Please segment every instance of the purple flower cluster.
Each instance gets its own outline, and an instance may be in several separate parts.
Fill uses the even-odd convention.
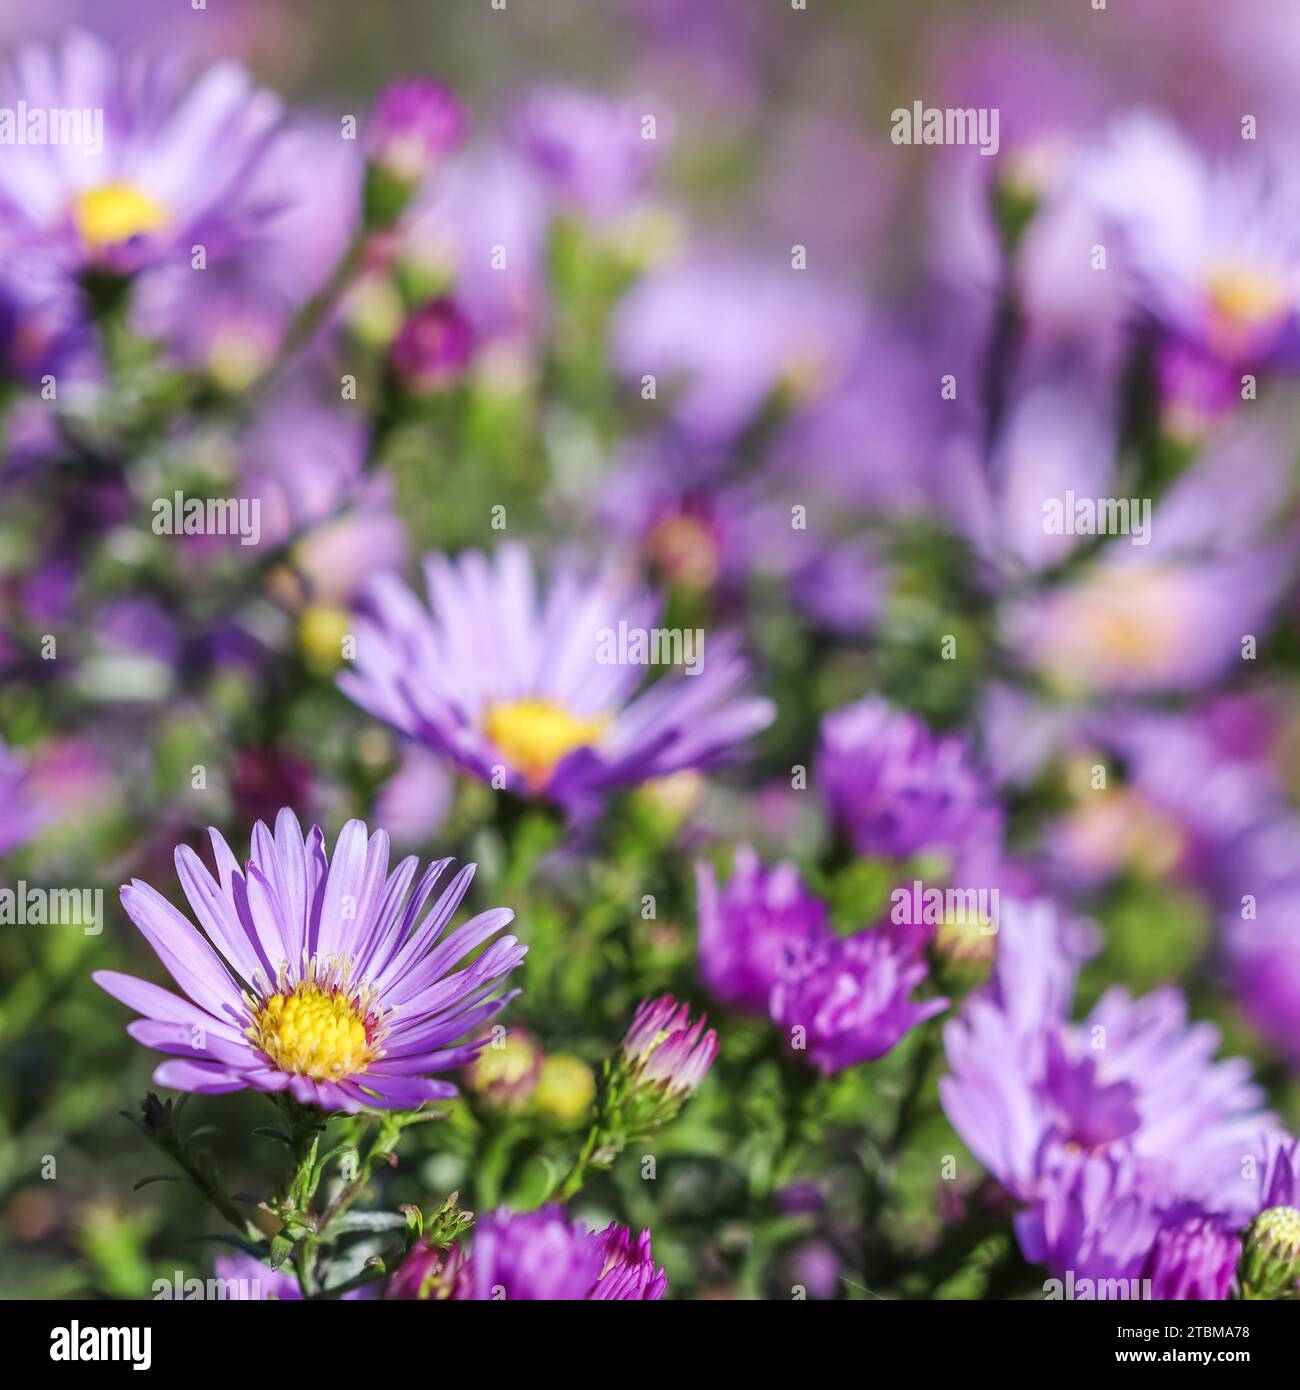
[[[738,848],[732,875],[721,891],[710,866],[697,865],[701,977],[718,998],[743,1011],[768,1014],[787,1039],[787,1045],[825,1075],[884,1055],[911,1030],[948,1007],[944,997],[915,1002],[911,994],[927,979],[928,971],[916,940],[881,927],[840,938],[830,931],[826,906],[806,891],[793,864],[784,863],[765,870],[750,846]]]

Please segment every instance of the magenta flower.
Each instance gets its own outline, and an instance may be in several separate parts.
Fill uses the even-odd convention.
[[[924,849],[956,850],[1000,831],[1001,814],[991,803],[991,786],[974,766],[964,741],[956,736],[935,737],[915,714],[893,711],[883,698],[872,696],[827,715],[822,722],[815,777],[834,819],[844,829],[858,854],[904,858]]]
[[[390,84],[379,95],[370,116],[366,136],[367,157],[391,176],[405,183],[417,184],[462,142],[467,124],[464,108],[454,95],[438,82],[423,78],[408,78]]]
[[[581,1221],[571,1220],[560,1206],[551,1205],[530,1213],[493,1212],[482,1218],[475,1229],[466,1280],[452,1297],[476,1300],[660,1300],[668,1284],[664,1270],[653,1263],[649,1230],[633,1240],[630,1231],[613,1224],[601,1232],[589,1231]]]
[[[395,376],[408,389],[418,394],[428,394],[443,390],[464,375],[474,350],[475,336],[471,323],[451,299],[439,298],[419,308],[406,319],[391,346],[389,358]]]
[[[462,867],[424,917],[421,913],[451,860],[432,863],[411,889],[419,862],[412,855],[388,874],[389,836],[352,819],[341,830],[330,861],[318,826],[305,839],[293,812],[285,808],[276,819],[274,837],[261,821],[253,828],[251,857],[242,873],[223,836],[210,829],[217,870],[215,880],[188,845],[175,850],[177,873],[202,932],[150,886],[136,879],[121,891],[123,905],[185,996],[112,970],[93,974],[102,988],[143,1015],[126,1030],[139,1042],[171,1056],[154,1071],[155,1084],[189,1092],[288,1091],[296,1100],[332,1110],[403,1109],[457,1094],[455,1086],[428,1076],[464,1066],[481,1044],[458,1045],[517,994],[489,998],[528,949],[510,935],[491,939],[514,918],[509,909],[492,909],[444,935],[470,884],[475,865]]]
[[[0,106],[103,113],[76,142],[12,145],[0,166],[0,220],[30,255],[72,273],[92,265],[126,273],[166,261],[189,265],[194,245],[204,246],[209,263],[245,245],[277,209],[253,186],[252,177],[275,135],[281,109],[277,96],[255,87],[246,71],[232,63],[220,63],[197,75],[185,73],[174,61],[145,65],[120,62],[98,39],[78,30],[55,52],[35,45],[21,49],[0,82]]]
[[[495,787],[590,812],[605,792],[685,769],[707,769],[733,755],[738,745],[771,722],[775,712],[769,700],[744,693],[748,670],[732,633],[705,634],[694,668],[674,670],[638,693],[648,669],[631,644],[638,632],[648,639],[660,604],[651,592],[622,582],[611,567],[593,577],[568,564],[558,566],[545,597],[539,595],[527,551],[519,544],[504,544],[493,558],[471,551],[456,561],[434,554],[425,563],[432,612],[393,576],[380,576],[369,590],[368,616],[357,624],[357,670],[340,676],[340,688],[370,713],[449,756],[459,767]]]
[[[912,1029],[946,1009],[946,997],[913,1001],[910,994],[927,978],[927,968],[917,949],[879,928],[847,937],[833,937],[805,949],[781,972],[771,992],[770,1011],[773,1021],[786,1032],[788,1044],[796,1055],[803,1054],[824,1075],[885,1055]]]
[[[825,905],[806,891],[793,863],[785,862],[766,870],[751,847],[743,844],[736,849],[732,876],[720,893],[712,867],[697,864],[699,919],[699,954],[701,975],[709,990],[724,1003],[761,1015],[767,1012],[772,988],[793,957],[830,939]]]
[[[679,1003],[671,996],[666,995],[654,1000],[642,1000],[621,1045],[622,1062],[633,1085],[651,1088],[674,1100],[681,1100],[691,1095],[706,1075],[717,1054],[717,1038],[714,1029],[705,1030],[706,1017],[691,1022],[689,1005]]]

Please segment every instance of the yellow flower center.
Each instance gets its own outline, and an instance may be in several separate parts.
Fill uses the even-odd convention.
[[[272,994],[256,1012],[249,1036],[279,1070],[319,1079],[338,1080],[363,1072],[379,1053],[372,1045],[365,1011],[356,992],[344,993],[306,981],[291,992]]]
[[[75,212],[76,225],[83,242],[92,249],[101,249],[119,244],[137,236],[160,231],[167,225],[168,217],[163,208],[149,196],[130,184],[110,183],[89,190],[79,196]]]
[[[557,764],[569,753],[596,743],[605,735],[610,721],[607,715],[593,719],[576,716],[552,701],[540,698],[525,698],[498,703],[490,707],[484,721],[484,731],[512,768],[520,772],[534,789],[544,786]]]
[[[1286,289],[1276,277],[1244,266],[1217,267],[1207,276],[1207,295],[1210,306],[1220,327],[1228,331],[1259,328],[1280,317],[1286,309]]]

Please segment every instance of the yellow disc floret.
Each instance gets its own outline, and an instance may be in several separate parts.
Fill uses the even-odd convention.
[[[323,1080],[337,1080],[363,1072],[377,1055],[367,1025],[367,1016],[355,992],[340,991],[305,981],[290,992],[270,995],[256,1012],[249,1035],[279,1070]]]
[[[484,732],[512,767],[523,775],[535,790],[543,787],[558,763],[569,753],[596,743],[605,735],[609,721],[607,717],[583,718],[544,698],[525,698],[493,704],[484,718]]]
[[[161,231],[169,222],[165,210],[149,196],[132,185],[124,183],[109,183],[91,189],[81,194],[75,207],[75,219],[78,232],[83,242],[92,249],[102,249],[123,243],[135,237]]]

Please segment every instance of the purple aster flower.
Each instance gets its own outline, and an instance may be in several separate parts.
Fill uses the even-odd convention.
[[[454,160],[419,195],[402,228],[402,258],[444,280],[450,276],[454,295],[482,340],[530,339],[540,332],[547,308],[546,251],[550,214],[545,191],[535,170],[517,153],[501,146],[473,147]]]
[[[1124,266],[1131,273],[1141,305],[1181,336],[1200,343],[1230,362],[1266,357],[1294,317],[1300,298],[1300,237],[1296,234],[1297,189],[1275,171],[1238,154],[1216,166],[1189,144],[1171,124],[1147,112],[1137,112],[1115,121],[1107,143],[1083,173],[1082,187],[1101,215],[1124,236]]]
[[[553,85],[535,89],[525,98],[514,122],[515,141],[561,201],[598,216],[621,210],[644,188],[659,150],[671,135],[662,119],[657,120],[654,141],[643,136],[642,125],[647,105],[607,98],[597,93]]]
[[[26,761],[10,750],[0,741],[0,856],[10,853],[28,842],[39,832],[46,819],[46,814],[37,803],[33,790],[30,770]]]
[[[456,1094],[456,1087],[427,1075],[464,1066],[479,1045],[453,1045],[480,1026],[514,996],[489,998],[528,949],[509,934],[487,944],[514,917],[510,909],[491,909],[444,935],[471,882],[475,865],[461,868],[426,915],[420,915],[451,859],[434,862],[416,882],[417,859],[409,856],[389,875],[389,836],[352,819],[342,828],[330,862],[319,826],[304,837],[293,811],[283,809],[273,835],[261,821],[253,829],[251,856],[243,873],[220,832],[209,830],[218,872],[215,879],[188,845],[175,849],[176,871],[202,932],[153,888],[136,879],[120,893],[124,907],[184,994],[184,998],[119,972],[101,970],[92,976],[103,989],[144,1016],[127,1027],[136,1041],[172,1056],[154,1071],[155,1084],[189,1092],[288,1091],[297,1101],[331,1110],[404,1109]]]
[[[668,1281],[662,1269],[654,1267],[650,1247],[650,1233],[644,1230],[634,1242],[628,1230],[612,1225],[602,1232],[589,1231],[582,1221],[570,1219],[561,1207],[550,1205],[529,1213],[492,1212],[480,1220],[474,1232],[466,1291],[454,1296],[477,1300],[661,1300]]]
[[[912,1029],[943,1011],[949,1003],[944,997],[914,1002],[909,996],[928,977],[925,962],[916,949],[885,930],[868,930],[849,937],[834,937],[805,949],[785,966],[771,992],[770,1011],[773,1021],[786,1032],[791,1051],[803,1054],[824,1075],[885,1055]]]
[[[1244,1059],[1214,1061],[1220,1035],[1210,1024],[1190,1024],[1181,992],[1164,988],[1135,1001],[1121,988],[1108,989],[1086,1019],[1072,1023],[1070,1008],[1079,961],[1089,948],[1046,902],[1031,904],[1003,899],[994,977],[987,988],[970,997],[944,1034],[951,1074],[939,1083],[943,1108],[964,1142],[1015,1198],[1029,1207],[1020,1221],[1027,1256],[1038,1260],[1047,1249],[1114,1249],[1113,1237],[1124,1230],[1126,1259],[1142,1264],[1139,1233],[1149,1227],[1152,1241],[1162,1213],[1186,1202],[1236,1221],[1254,1209],[1255,1194],[1242,1182],[1243,1158],[1256,1153],[1272,1124]]]
[[[412,185],[420,183],[463,139],[467,123],[464,108],[452,92],[438,82],[425,78],[407,78],[392,83],[382,91],[376,101],[367,125],[366,144],[368,158],[392,177]]]
[[[744,740],[771,722],[771,702],[742,693],[748,671],[733,634],[709,635],[697,674],[667,674],[637,694],[646,670],[631,650],[620,650],[617,634],[650,633],[659,603],[649,591],[621,582],[611,566],[593,580],[573,565],[559,565],[545,597],[539,596],[526,548],[504,544],[494,558],[470,551],[455,561],[436,554],[425,562],[431,613],[394,576],[380,576],[369,590],[368,616],[357,623],[357,670],[340,676],[340,688],[372,714],[448,755],[463,769],[496,787],[552,800],[573,810],[594,805],[600,793],[684,769],[705,769],[723,761]]]
[[[652,1089],[675,1101],[684,1100],[695,1091],[712,1065],[717,1053],[717,1036],[713,1029],[705,1030],[706,1016],[691,1021],[689,1006],[667,995],[653,1000],[642,1000],[621,1045],[621,1060],[632,1086]]]
[[[121,63],[98,39],[78,30],[55,52],[37,45],[21,49],[0,82],[0,103],[14,109],[21,99],[28,109],[102,111],[102,129],[93,122],[78,142],[11,145],[0,168],[0,223],[24,243],[24,252],[70,272],[93,265],[127,273],[166,260],[190,260],[193,245],[203,245],[210,263],[245,244],[275,208],[249,192],[251,178],[274,136],[281,112],[279,98],[254,86],[246,71],[233,63],[221,63],[193,78],[175,63]]]
[[[1125,694],[1198,689],[1217,679],[1241,658],[1242,635],[1264,630],[1292,567],[1292,546],[1266,546],[1229,558],[1130,563],[1131,551],[1120,556],[1112,546],[1103,559],[1069,584],[1008,608],[1004,622],[1005,640],[1060,691],[1075,696],[1097,693]]]
[[[811,272],[782,271],[732,251],[699,258],[644,277],[621,299],[612,328],[612,354],[621,373],[637,382],[650,373],[662,384],[681,380],[685,385],[674,406],[676,420],[693,439],[718,444],[726,442],[754,418],[773,393],[782,392],[799,399],[815,398],[831,388],[844,374],[858,352],[861,336],[859,308],[842,288],[809,279]]]
[[[725,1003],[760,1015],[766,1012],[773,987],[789,960],[807,947],[821,945],[830,939],[825,905],[806,891],[793,863],[785,862],[765,870],[751,846],[743,845],[736,848],[733,873],[720,893],[712,866],[697,864],[699,916],[699,952],[701,976],[712,993]]]
[[[975,769],[965,742],[958,736],[934,736],[914,713],[893,711],[884,699],[872,696],[827,715],[822,721],[815,776],[834,819],[844,829],[858,854],[904,858],[926,848],[954,850],[999,831],[1001,816],[991,803],[991,784]]]
[[[419,308],[406,319],[391,346],[389,358],[395,376],[408,389],[418,394],[428,394],[443,390],[462,377],[468,366],[474,350],[474,332],[470,322],[454,302],[444,296]]]
[[[1165,1300],[1200,1300],[1223,1301],[1229,1296],[1241,1255],[1242,1244],[1239,1236],[1218,1216],[1194,1213],[1168,1218],[1158,1231],[1143,1273],[1151,1281],[1153,1298]]]

